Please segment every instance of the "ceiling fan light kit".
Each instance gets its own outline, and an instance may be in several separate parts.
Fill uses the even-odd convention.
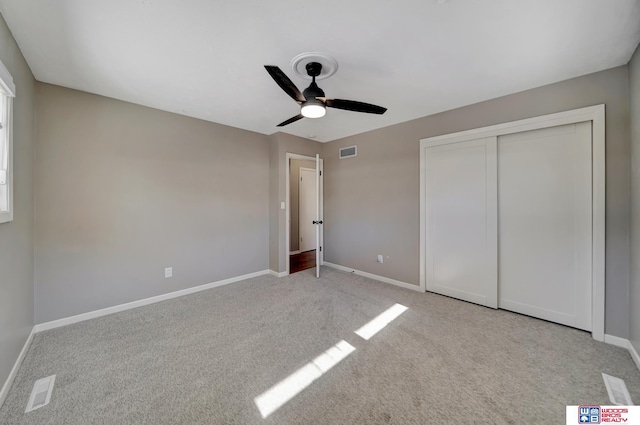
[[[301,109],[299,114],[279,124],[279,128],[305,118],[319,118],[325,116],[327,107],[365,113],[378,114],[384,114],[387,109],[379,106],[361,102],[347,100],[326,98],[324,92],[316,83],[316,79],[325,78],[333,74],[337,69],[337,62],[328,56],[317,53],[306,53],[295,57],[291,64],[296,73],[300,75],[300,69],[303,65],[307,75],[313,82],[301,93],[296,86],[279,67],[272,65],[264,65],[266,70],[283,91],[299,104]],[[331,69],[323,71],[323,62],[328,63]]]
[[[304,117],[309,118],[319,118],[323,117],[326,113],[326,109],[324,104],[320,100],[312,98],[303,103],[301,107],[301,113]]]

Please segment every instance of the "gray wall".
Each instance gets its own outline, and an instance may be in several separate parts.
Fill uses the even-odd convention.
[[[34,142],[34,78],[4,20],[0,16],[0,59],[13,77],[17,96],[14,101],[13,133],[14,197],[14,221],[0,224],[0,389],[8,376],[30,332],[34,322],[33,292],[34,230],[33,174]]]
[[[269,166],[270,170],[269,183],[269,191],[270,201],[269,206],[270,224],[269,259],[270,269],[277,272],[285,272],[289,254],[286,250],[285,230],[286,222],[286,211],[280,208],[280,203],[286,201],[286,169],[288,165],[286,159],[286,153],[292,153],[314,157],[321,152],[323,145],[318,142],[283,133],[275,133],[269,137]]]
[[[630,307],[630,333],[629,337],[636,350],[640,354],[640,48],[639,46],[629,64],[630,84],[631,130],[631,140],[632,186],[631,190],[632,212],[631,255]]]
[[[266,269],[268,260],[269,145],[267,136],[56,86],[37,83],[36,229],[35,298],[37,324],[48,321]],[[164,269],[173,266],[173,278],[164,279]]]
[[[419,139],[603,103],[606,109],[606,333],[627,338],[629,333],[629,317],[630,203],[629,199],[630,183],[629,86],[627,65],[616,68],[507,96],[327,143],[323,148],[325,163],[325,260],[334,263],[417,285],[419,280]],[[338,148],[358,144],[358,157],[339,161]],[[386,255],[384,264],[376,263],[376,254]]]
[[[290,250],[295,251],[299,249],[299,195],[300,167],[315,169],[315,161],[295,160],[290,160],[290,215]]]

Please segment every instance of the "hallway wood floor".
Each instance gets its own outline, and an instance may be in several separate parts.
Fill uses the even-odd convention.
[[[316,265],[316,250],[310,250],[298,254],[290,255],[290,274],[295,273],[299,271],[315,267]]]

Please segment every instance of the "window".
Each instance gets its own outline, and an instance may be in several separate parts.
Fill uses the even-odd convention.
[[[15,94],[15,88],[12,77],[0,61],[0,223],[8,222],[13,220],[13,202],[12,141],[12,101]]]

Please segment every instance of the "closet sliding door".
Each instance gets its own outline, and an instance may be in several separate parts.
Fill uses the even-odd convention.
[[[496,137],[491,137],[425,148],[426,172],[426,290],[495,308],[497,307],[497,198]]]
[[[421,140],[421,287],[430,291],[483,305],[512,311],[592,332],[594,339],[604,341],[605,292],[605,105],[598,105],[495,125]]]
[[[591,276],[592,262],[592,159],[591,122],[584,122],[506,135],[498,137],[498,175],[499,281],[499,307],[585,330],[591,330],[592,286]]]

